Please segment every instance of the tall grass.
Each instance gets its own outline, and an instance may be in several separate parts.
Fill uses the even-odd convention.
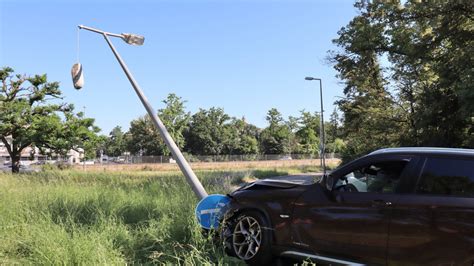
[[[224,255],[222,248],[209,237],[204,236],[194,217],[194,210],[197,200],[180,172],[159,172],[143,171],[123,173],[68,171],[48,171],[39,173],[22,175],[0,174],[0,264],[126,264],[137,263],[202,265],[207,264],[239,264],[240,262]],[[209,193],[227,193],[244,178],[251,176],[264,177],[270,175],[286,174],[290,171],[260,171],[251,170],[238,172],[202,171],[197,173]]]

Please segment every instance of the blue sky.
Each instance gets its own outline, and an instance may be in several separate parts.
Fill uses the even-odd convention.
[[[246,1],[238,0],[204,1],[18,1],[0,0],[0,66],[11,66],[19,73],[32,74],[47,73],[50,81],[59,81],[65,97],[64,101],[74,104],[79,111],[86,106],[86,116],[94,118],[105,135],[117,124],[128,130],[130,121],[146,113],[105,41],[100,35],[80,30],[79,57],[84,69],[85,87],[77,92],[71,84],[70,69],[77,59],[77,25],[81,24],[117,33],[128,32],[138,33],[146,37],[144,46],[138,47],[130,46],[118,39],[113,39],[114,43],[155,109],[163,108],[162,100],[170,93],[174,93],[186,100],[187,109],[194,114],[199,108],[222,107],[230,116],[245,117],[248,121],[261,127],[266,126],[265,115],[270,108],[275,107],[286,117],[298,115],[301,109],[319,111],[319,89],[316,82],[305,81],[304,77],[309,75],[322,78],[323,83],[326,119],[334,108],[333,103],[342,93],[342,86],[335,76],[337,74],[325,59],[328,50],[336,48],[331,42],[337,35],[337,31],[348,23],[356,14],[352,1],[270,1],[262,0]]]

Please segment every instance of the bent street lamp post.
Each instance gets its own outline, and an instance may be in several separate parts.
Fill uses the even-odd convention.
[[[159,131],[165,143],[171,152],[173,156],[187,180],[187,181],[196,195],[200,200],[208,196],[206,191],[186,160],[162,122],[154,111],[138,84],[128,69],[125,63],[122,59],[110,40],[109,36],[121,38],[127,43],[133,45],[142,45],[145,37],[133,34],[118,34],[106,32],[81,25],[78,25],[79,29],[83,29],[102,34],[107,42],[134,89],[141,101],[151,118],[154,124]]]
[[[311,81],[315,80],[319,81],[320,89],[321,110],[321,130],[320,134],[321,144],[321,153],[323,172],[324,176],[326,174],[325,155],[325,132],[324,128],[323,101],[322,84],[322,80],[319,78],[309,77],[305,77],[305,80]]]

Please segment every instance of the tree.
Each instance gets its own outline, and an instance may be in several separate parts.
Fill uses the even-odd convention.
[[[341,154],[345,152],[346,144],[344,140],[342,139],[343,135],[340,124],[340,120],[339,115],[337,111],[337,107],[336,106],[331,114],[329,122],[325,122],[326,134],[326,152],[335,153]]]
[[[293,116],[289,116],[287,121],[285,121],[285,123],[288,128],[289,132],[287,148],[288,149],[288,153],[297,153],[299,152],[298,147],[299,149],[298,137],[297,139],[296,133],[299,128],[298,118]]]
[[[188,129],[186,133],[186,150],[192,154],[207,155],[219,155],[225,153],[227,148],[231,145],[229,140],[230,140],[231,133],[229,127],[230,116],[226,114],[222,108],[211,107],[209,110],[201,109],[191,117]]]
[[[302,114],[298,118],[298,122],[300,125],[298,131],[297,129],[296,135],[299,144],[297,152],[303,154],[318,154],[319,150],[320,142],[320,125],[321,121],[320,119],[320,115],[316,113],[314,115],[309,112],[303,110],[299,112]]]
[[[405,130],[407,138],[403,138],[403,142],[409,145],[461,147],[474,147],[468,143],[474,141],[472,116],[474,118],[474,93],[472,86],[474,71],[473,67],[474,61],[474,37],[474,22],[472,16],[474,12],[474,5],[473,1],[450,2],[429,2],[424,3],[408,2],[403,5],[403,10],[398,10],[393,6],[388,6],[392,11],[384,17],[379,15],[376,19],[387,21],[386,28],[401,25],[400,29],[393,29],[388,37],[393,36],[387,45],[393,52],[387,51],[394,75],[394,84],[398,89],[401,102],[401,113],[406,117]],[[384,6],[374,6],[378,10]]]
[[[472,87],[474,68],[473,37],[474,31],[472,15],[474,11],[474,4],[469,1],[451,2],[429,1],[407,1],[402,4],[397,1],[360,1],[355,4],[360,14],[338,32],[339,37],[333,41],[340,48],[329,56],[345,85],[345,98],[337,102],[340,109],[343,113],[343,132],[347,141],[346,158],[351,158],[381,147],[398,146],[425,146],[472,147],[473,140],[474,94]],[[383,66],[379,63],[383,57]]]
[[[165,108],[158,110],[158,114],[161,119],[175,142],[180,149],[184,148],[185,144],[184,132],[186,131],[189,123],[190,117],[190,113],[185,111],[185,101],[180,97],[171,92],[163,102],[165,104]],[[164,144],[162,148],[164,155],[170,155],[170,152]]]
[[[337,138],[331,142],[327,144],[326,149],[328,152],[335,153],[342,153],[344,152],[346,148],[346,144],[343,139]]]
[[[167,155],[171,154],[148,114],[131,122],[129,131],[127,135],[126,145],[128,150],[133,154],[146,155]],[[185,146],[184,132],[187,128],[190,117],[189,113],[185,112],[184,100],[174,94],[169,94],[163,102],[165,104],[165,108],[158,110],[158,115],[167,129],[173,139],[179,148],[181,149]]]
[[[328,124],[326,121],[325,126],[327,133],[326,135],[327,139],[326,138],[327,143],[332,143],[336,139],[340,137],[341,135],[340,124],[340,120],[339,115],[337,111],[337,107],[336,106],[330,116],[330,118]]]
[[[107,136],[103,135],[98,135],[97,137],[88,141],[84,142],[83,146],[84,146],[85,153],[84,155],[84,159],[88,160],[89,159],[99,158],[103,153],[108,154],[106,153],[107,147],[107,143],[109,139]]]
[[[127,134],[126,141],[126,145],[127,149],[133,154],[142,156],[163,155],[163,149],[164,143],[158,131],[155,127],[149,116],[150,115],[146,115],[131,121],[129,130]]]
[[[257,154],[259,151],[258,142],[257,138],[258,138],[259,131],[257,127],[253,125],[247,123],[244,118],[240,119],[232,118],[232,121],[229,123],[228,128],[229,135],[227,139],[227,145],[226,149],[228,154]]]
[[[275,108],[273,108],[268,111],[266,119],[269,124],[269,126],[263,130],[260,136],[260,140],[261,150],[266,154],[284,154],[290,151],[289,147],[291,131],[287,124],[285,124],[284,120],[280,112]]]
[[[338,77],[344,81],[345,86],[344,90],[345,98],[336,102],[344,115],[344,131],[348,144],[348,148],[343,156],[344,161],[381,147],[397,145],[397,121],[391,94],[384,86],[387,83],[378,60],[377,50],[373,48],[374,43],[380,42],[383,26],[371,23],[369,14],[364,13],[352,20],[347,27],[343,27],[338,33],[340,37],[333,42],[343,50],[332,55],[335,69],[339,72]],[[355,6],[365,5],[361,3]]]
[[[49,153],[54,152],[63,156],[64,156],[72,149],[77,151],[81,147],[84,151],[84,155],[86,159],[96,158],[97,150],[102,145],[102,138],[96,134],[101,130],[96,126],[94,124],[94,119],[90,118],[85,118],[83,112],[73,113],[73,106],[70,106],[68,112],[61,114],[65,116],[65,120],[60,128],[56,132],[55,139],[49,143],[38,146],[43,153]],[[47,151],[42,147],[48,147]]]
[[[110,156],[116,157],[122,155],[126,150],[126,145],[125,134],[122,130],[120,126],[117,126],[113,128],[105,142],[104,153]]]
[[[15,173],[19,171],[21,152],[27,147],[37,147],[44,153],[54,153],[65,156],[70,149],[78,150],[86,142],[95,139],[99,130],[94,124],[94,119],[84,118],[82,113],[75,114],[73,104],[56,104],[57,100],[62,99],[58,82],[48,82],[46,74],[33,76],[19,75],[13,75],[14,69],[7,67],[0,69],[0,81],[2,85],[0,93],[0,138],[6,147],[12,162],[12,171]]]

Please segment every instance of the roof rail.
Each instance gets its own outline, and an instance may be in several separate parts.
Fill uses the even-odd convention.
[[[371,154],[390,153],[411,152],[415,152],[426,153],[430,152],[441,153],[473,153],[474,155],[474,149],[451,148],[432,147],[399,147],[395,148],[386,148],[377,150],[370,153]]]

